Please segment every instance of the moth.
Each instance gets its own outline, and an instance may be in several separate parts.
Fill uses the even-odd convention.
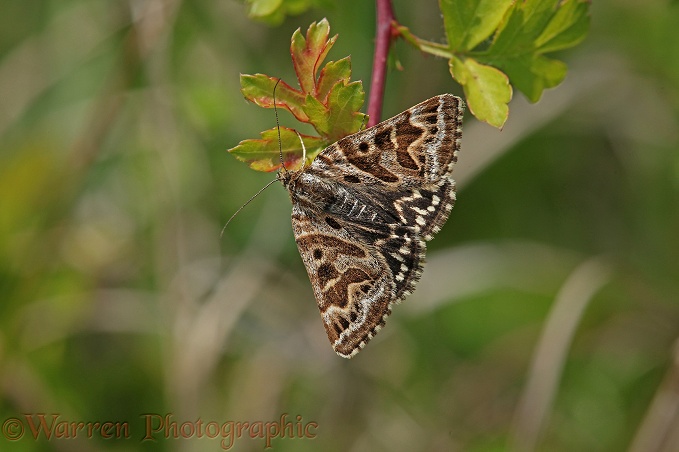
[[[283,168],[278,177],[289,193],[292,204],[292,225],[298,249],[307,271],[328,337],[336,354],[346,358],[355,356],[385,324],[394,304],[398,303],[413,291],[422,273],[427,241],[433,238],[446,221],[455,201],[455,183],[451,176],[459,152],[464,102],[452,94],[443,94],[432,98],[372,127],[343,138],[321,151],[312,163],[294,171]]]

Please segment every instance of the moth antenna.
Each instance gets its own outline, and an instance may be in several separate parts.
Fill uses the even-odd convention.
[[[222,229],[220,234],[220,238],[222,237],[229,223],[235,218],[237,214],[266,189],[274,183],[280,179],[276,178],[268,183],[262,188],[245,203],[231,216]]]
[[[273,104],[277,128],[279,147],[279,157],[283,171],[287,173],[288,171],[284,163],[282,151],[282,145],[280,127],[276,102],[276,89],[281,80],[279,77],[274,86],[272,95],[273,99]],[[230,222],[251,202],[266,189],[274,183],[280,180],[280,176],[268,183],[255,194],[232,215],[221,230],[220,237],[221,238]],[[307,154],[302,141],[302,145],[304,150],[304,155]],[[301,141],[301,136],[296,132],[300,139]]]
[[[306,165],[306,149],[302,138],[298,131],[294,130],[297,135],[300,141],[302,147],[303,153],[303,162],[302,167],[303,169]]]
[[[273,97],[273,104],[275,115],[277,132],[278,136],[279,146],[279,157],[281,165],[283,171],[287,173],[287,169],[284,163],[282,151],[282,145],[280,127],[278,114],[276,102],[276,91],[277,87],[281,80],[279,77],[275,85],[274,85],[272,97]]]

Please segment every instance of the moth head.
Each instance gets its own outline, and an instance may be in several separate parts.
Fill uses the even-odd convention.
[[[334,204],[337,196],[332,186],[322,179],[304,170],[289,171],[280,175],[281,181],[287,190],[293,203],[302,206],[307,209],[318,211],[326,210],[328,206]]]
[[[277,177],[278,179],[288,191],[292,197],[294,195],[305,196],[304,184],[300,183],[300,176],[302,173],[301,169],[300,171],[288,170],[283,167],[279,171]]]

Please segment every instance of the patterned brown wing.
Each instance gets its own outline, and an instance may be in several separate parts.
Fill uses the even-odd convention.
[[[344,357],[352,357],[370,340],[383,325],[391,311],[391,306],[412,292],[421,275],[426,243],[444,224],[455,200],[455,187],[450,175],[456,160],[460,143],[463,102],[455,96],[445,94],[433,98],[373,127],[342,139],[322,151],[310,166],[299,171],[281,173],[280,179],[288,190],[293,204],[292,223],[299,250],[308,272],[329,339],[337,353]]]
[[[334,349],[340,356],[349,358],[353,356],[381,329],[391,311],[392,304],[399,301],[411,292],[414,284],[420,275],[425,246],[412,229],[397,225],[392,226],[349,223],[340,217],[306,210],[299,204],[293,207],[292,219],[293,229],[300,254],[307,270],[328,337]]]
[[[455,185],[451,175],[460,146],[462,118],[464,107],[462,100],[450,94],[443,94],[423,102],[400,114],[373,127],[344,138],[322,151],[306,171],[323,179],[336,181],[346,185],[358,187],[386,208],[392,208],[402,224],[414,226],[425,240],[430,240],[445,222],[455,201]]]

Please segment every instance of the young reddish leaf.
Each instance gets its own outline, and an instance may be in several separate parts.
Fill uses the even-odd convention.
[[[261,133],[261,139],[250,139],[242,141],[235,147],[227,150],[238,159],[249,164],[252,169],[259,171],[271,172],[281,168],[279,149],[282,150],[283,160],[287,169],[295,169],[301,166],[303,153],[300,140],[296,132],[292,129],[280,127],[280,149],[277,129],[270,129]],[[328,143],[317,137],[300,134],[307,153],[306,157],[308,161],[312,160]]]
[[[304,103],[304,95],[281,80],[261,74],[249,75],[245,74],[241,74],[240,78],[241,86],[241,91],[246,99],[264,108],[273,108],[274,98],[273,98],[275,86],[275,95],[276,107],[286,109],[292,113],[299,121],[307,122],[308,118],[305,114],[302,107]]]
[[[327,102],[327,97],[331,89],[338,83],[346,84],[349,80],[351,75],[351,61],[350,57],[346,57],[336,62],[330,62],[321,70],[316,89],[316,98],[323,102]]]
[[[345,85],[335,84],[328,97],[327,106],[310,95],[307,97],[304,110],[309,117],[316,130],[330,142],[336,141],[359,130],[366,120],[366,116],[356,111],[364,103],[364,94],[361,82],[355,82]]]
[[[353,82],[346,85],[336,84],[329,96],[329,104],[334,107],[330,110],[329,120],[332,125],[332,129],[328,134],[329,141],[333,142],[341,138],[359,130],[366,121],[367,116],[357,111],[364,104],[364,94],[361,82]]]
[[[251,75],[241,75],[241,89],[246,99],[266,108],[272,108],[275,93],[276,106],[289,111],[300,121],[309,123],[319,132],[319,137],[304,137],[309,157],[313,157],[323,147],[343,137],[358,131],[365,122],[366,116],[359,112],[364,100],[364,93],[361,82],[350,83],[351,62],[349,57],[327,63],[321,70],[320,68],[337,37],[328,39],[330,30],[327,20],[323,19],[318,24],[312,23],[304,37],[299,29],[292,36],[290,50],[301,91],[278,79],[261,74]],[[262,139],[244,141],[230,151],[238,158],[249,163],[251,168],[260,171],[272,171],[279,167],[278,136],[267,131],[262,133]],[[302,149],[296,134],[291,134],[289,129],[281,129],[281,139],[286,163],[301,161]]]
[[[305,114],[309,117],[309,121],[321,136],[327,136],[333,126],[329,121],[330,113],[328,107],[310,94],[308,94],[305,101],[304,110]]]
[[[337,35],[328,39],[330,27],[326,18],[317,23],[312,23],[309,28],[306,35],[306,39],[303,37],[299,28],[294,32],[290,49],[293,62],[298,79],[303,92],[308,93],[315,94],[316,84],[316,75],[321,64],[327,55],[337,38]]]

